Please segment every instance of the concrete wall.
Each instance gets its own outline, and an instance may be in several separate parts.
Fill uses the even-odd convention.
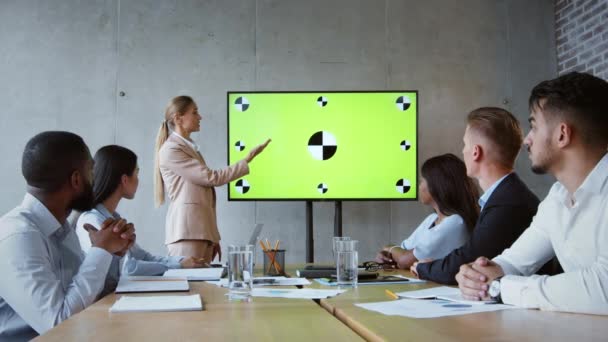
[[[527,96],[533,84],[556,75],[553,1],[415,0],[358,1],[348,0],[276,1],[264,0],[182,1],[130,0],[84,1],[0,1],[0,92],[2,133],[0,143],[2,186],[0,212],[6,212],[20,202],[25,188],[20,171],[20,158],[24,144],[34,133],[51,129],[71,130],[83,136],[93,152],[102,145],[115,143],[130,147],[140,157],[140,188],[135,200],[123,202],[118,210],[137,225],[139,243],[154,253],[164,254],[164,217],[166,208],[154,209],[152,195],[153,143],[168,99],[179,94],[191,94],[197,101],[204,118],[201,132],[194,136],[211,166],[220,168],[226,165],[226,113],[225,94],[227,90],[283,90],[418,89],[420,93],[420,163],[433,155],[450,152],[460,155],[466,113],[481,105],[501,105],[513,111],[522,121],[527,118]],[[301,202],[226,202],[226,188],[218,188],[218,216],[224,245],[246,240],[255,222],[266,223],[263,236],[282,240],[288,250],[287,262],[304,262],[305,251],[305,204]],[[360,260],[370,260],[379,245],[404,239],[430,211],[414,202],[345,202],[344,207],[344,233],[360,240]],[[333,203],[314,203],[315,251],[317,261],[330,261],[333,230]],[[531,175],[526,154],[522,153],[516,167],[539,196],[545,196],[551,179]]]

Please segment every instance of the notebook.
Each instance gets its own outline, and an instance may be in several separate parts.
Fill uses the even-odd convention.
[[[358,285],[376,285],[399,284],[407,284],[422,283],[426,281],[413,278],[409,278],[401,275],[389,275],[387,276],[379,276],[376,278],[358,279]],[[318,278],[313,280],[320,284],[328,286],[337,286],[338,284],[335,278]]]
[[[222,277],[223,268],[196,268],[192,269],[171,269],[167,270],[164,274],[165,277],[178,277],[185,278],[189,281],[213,281],[218,280]]]
[[[296,274],[298,277],[311,279],[314,278],[330,278],[335,277],[336,273],[336,268],[330,269],[304,269],[296,270]],[[374,279],[378,277],[378,273],[374,272],[369,272],[362,270],[358,270],[358,279]]]
[[[156,276],[133,276],[127,277],[123,276],[120,279],[116,289],[116,293],[125,293],[148,292],[168,292],[189,291],[189,285],[186,278],[180,278]]]
[[[108,310],[112,313],[139,312],[163,312],[186,311],[201,311],[203,307],[200,295],[196,294],[197,295],[181,296],[149,296],[143,297],[123,296]]]
[[[497,302],[492,300],[480,301],[473,301],[467,300],[463,298],[459,289],[457,288],[442,286],[427,289],[412,291],[408,291],[396,293],[400,298],[417,299],[438,299],[455,302],[463,304],[477,305],[482,304],[492,304]]]

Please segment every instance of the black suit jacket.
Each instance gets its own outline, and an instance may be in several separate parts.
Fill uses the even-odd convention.
[[[427,263],[418,263],[417,270],[420,278],[430,280],[438,283],[456,285],[455,277],[461,265],[474,261],[477,257],[482,256],[492,258],[500,254],[516,240],[530,224],[539,204],[539,200],[528,188],[514,172],[505,178],[493,192],[481,212],[469,241],[461,247],[454,250],[444,258]]]

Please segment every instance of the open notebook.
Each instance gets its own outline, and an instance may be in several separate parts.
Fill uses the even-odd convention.
[[[197,295],[177,296],[147,296],[143,297],[123,296],[108,310],[112,313],[137,312],[163,312],[186,311],[201,311],[203,307],[200,295],[196,294]]]

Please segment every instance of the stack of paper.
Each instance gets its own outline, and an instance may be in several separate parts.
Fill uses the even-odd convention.
[[[220,279],[224,268],[196,268],[194,269],[173,269],[167,270],[164,274],[164,276],[173,277],[183,277],[191,281],[211,281]]]
[[[116,293],[152,292],[166,292],[185,291],[189,291],[189,284],[185,278],[160,277],[148,276],[133,276],[129,277],[121,277],[116,289]]]
[[[199,311],[203,309],[200,295],[192,295],[188,296],[161,296],[139,297],[123,296],[108,310],[112,313],[133,312],[161,312],[184,311]]]
[[[262,297],[285,298],[308,299],[322,299],[336,296],[346,291],[347,290],[331,290],[309,289],[280,289],[258,288],[254,288],[252,291],[252,297]]]

